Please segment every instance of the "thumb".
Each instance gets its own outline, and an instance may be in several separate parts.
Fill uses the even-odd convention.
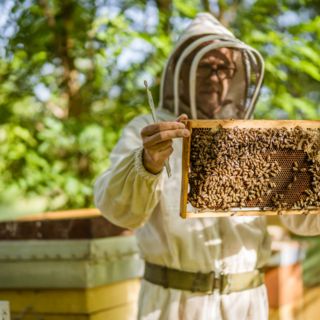
[[[181,122],[183,120],[187,120],[188,118],[189,117],[185,114],[183,114],[179,116],[174,122]]]

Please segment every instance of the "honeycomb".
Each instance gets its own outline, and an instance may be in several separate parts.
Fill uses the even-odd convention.
[[[312,190],[314,186],[312,184],[313,180],[313,173],[309,172],[308,170],[312,164],[309,157],[308,153],[310,150],[296,150],[272,147],[266,147],[264,151],[261,155],[270,161],[267,163],[272,163],[277,162],[281,168],[281,171],[274,177],[270,177],[270,182],[275,183],[275,187],[270,189],[269,193],[263,195],[260,199],[256,198],[251,200],[247,199],[243,202],[246,204],[241,207],[250,208],[255,208],[259,207],[262,210],[278,210],[272,198],[280,194],[282,195],[281,202],[287,204],[286,208],[295,208],[297,201],[305,201],[309,195],[305,192],[308,189]],[[219,131],[219,128],[199,128],[195,129],[192,129],[191,142],[191,151],[196,137],[204,134],[215,133]],[[189,175],[189,186],[188,201],[190,204],[190,195],[200,195],[202,190],[199,190],[199,185],[196,185],[196,179]],[[320,140],[320,134],[319,129],[302,129],[309,134],[316,135],[317,141]],[[295,161],[298,164],[299,172],[294,172],[293,169]],[[216,206],[212,207],[208,207],[208,209],[215,210],[224,209],[220,206]],[[207,207],[193,206],[202,210],[207,209]],[[203,170],[197,173],[204,175],[208,173]],[[237,208],[239,207],[239,203],[230,206]],[[191,168],[190,173],[192,170],[192,160],[190,157]],[[306,168],[305,172],[300,171],[301,168]],[[290,183],[292,185],[290,189],[287,188]],[[214,180],[209,184],[214,185]],[[294,175],[296,180],[293,183]],[[318,152],[317,163],[319,156]]]

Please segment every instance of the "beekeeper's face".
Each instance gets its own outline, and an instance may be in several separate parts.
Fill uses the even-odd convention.
[[[196,81],[196,104],[198,112],[198,118],[213,118],[214,115],[224,106],[231,102],[226,100],[226,95],[228,90],[230,79],[235,75],[235,65],[232,58],[233,53],[232,49],[224,48],[212,50],[203,56],[198,65]],[[189,96],[189,76],[192,60],[196,53],[192,53],[192,55],[187,58],[183,64],[181,71],[181,79],[183,86],[183,98],[184,102],[190,105]]]

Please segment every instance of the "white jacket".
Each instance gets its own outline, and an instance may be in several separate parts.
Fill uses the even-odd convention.
[[[103,215],[114,224],[136,230],[136,235],[142,258],[152,263],[186,271],[207,273],[211,271],[229,273],[237,273],[246,272],[264,266],[270,255],[271,240],[266,228],[266,218],[261,216],[187,219],[183,220],[179,215],[181,180],[181,167],[182,139],[174,139],[174,151],[170,159],[172,170],[172,176],[169,180],[165,171],[155,175],[146,171],[142,162],[142,150],[140,131],[146,126],[153,123],[151,115],[144,115],[136,118],[124,129],[123,134],[110,156],[112,166],[97,178],[95,185],[95,203]],[[250,320],[267,320],[268,308],[266,291],[264,286],[254,289],[220,296],[216,291],[214,295],[208,295],[172,289],[166,289],[143,280],[139,304],[139,319],[148,320]],[[283,216],[282,220],[294,233],[306,235],[315,235],[320,233],[320,224],[319,215],[301,216]],[[160,121],[173,121],[175,117],[167,111],[157,111]]]
[[[143,149],[140,133],[144,127],[153,123],[151,115],[141,115],[127,125],[121,138],[110,155],[111,165],[96,181],[94,187],[96,205],[104,216],[114,224],[136,230],[136,235],[142,259],[158,265],[186,271],[207,273],[213,272],[236,273],[247,272],[265,265],[270,255],[271,240],[266,228],[266,218],[261,216],[187,219],[183,220],[179,215],[181,180],[181,167],[182,139],[175,139],[173,145],[174,151],[170,158],[172,177],[168,179],[166,172],[162,171],[156,175],[146,172],[142,162]],[[212,295],[172,289],[166,289],[143,280],[139,303],[139,320],[268,320],[268,306],[266,290],[264,285],[254,289],[220,296],[217,291]],[[320,219],[318,214],[307,216],[282,216],[282,221],[295,233],[306,235],[315,235],[320,233]],[[172,113],[164,109],[158,109],[157,113],[160,121],[172,121],[176,118]]]

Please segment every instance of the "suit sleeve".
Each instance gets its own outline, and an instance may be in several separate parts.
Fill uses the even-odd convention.
[[[151,123],[149,116],[140,116],[133,120],[124,130],[122,136],[110,155],[111,166],[97,178],[94,184],[94,195],[95,205],[108,220],[117,225],[125,228],[134,229],[141,228],[148,220],[160,199],[163,175],[162,174],[163,170],[159,173],[155,175],[145,170],[143,163],[143,150],[142,141],[140,135],[142,128]]]
[[[320,233],[320,215],[318,214],[314,214],[306,215],[303,214],[299,215],[293,215],[281,216],[282,223],[291,231],[296,234],[300,235],[309,236],[319,235]]]

